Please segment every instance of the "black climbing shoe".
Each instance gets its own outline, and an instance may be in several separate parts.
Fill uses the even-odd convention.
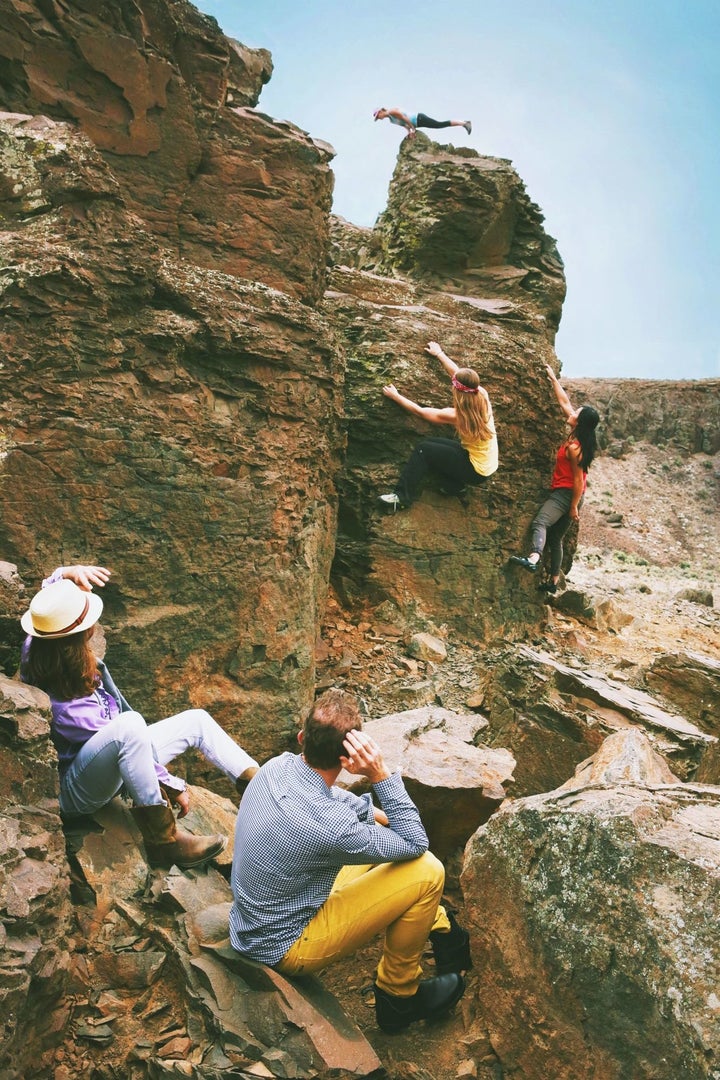
[[[557,586],[555,582],[550,581],[542,584],[538,586],[538,591],[539,591],[547,595],[557,595]]]
[[[415,994],[407,998],[389,994],[375,985],[375,1006],[377,1025],[385,1032],[391,1034],[402,1031],[411,1024],[420,1020],[437,1019],[449,1011],[462,996],[465,990],[465,982],[461,975],[454,972],[421,981]]]
[[[452,972],[459,973],[472,969],[472,960],[470,952],[470,936],[467,930],[461,927],[455,919],[454,914],[450,912],[448,916],[451,926],[450,931],[432,931],[429,936],[435,961],[436,973],[440,975]]]
[[[512,563],[520,566],[524,569],[532,573],[535,573],[538,567],[540,560],[533,562],[527,558],[513,555],[509,560]]]

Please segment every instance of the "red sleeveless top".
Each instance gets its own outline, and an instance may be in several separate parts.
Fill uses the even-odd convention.
[[[566,488],[573,488],[573,475],[572,466],[567,454],[567,444],[563,443],[559,449],[557,454],[555,468],[551,483],[551,489]],[[587,479],[586,473],[583,470],[583,492],[585,491]]]

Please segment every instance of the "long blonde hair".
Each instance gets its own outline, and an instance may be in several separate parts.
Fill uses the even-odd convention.
[[[487,396],[481,389],[476,393],[470,393],[453,388],[453,403],[456,415],[456,427],[459,435],[469,441],[488,441],[494,434],[492,411]],[[480,389],[479,375],[473,369],[462,368],[455,371],[455,379],[470,390]]]

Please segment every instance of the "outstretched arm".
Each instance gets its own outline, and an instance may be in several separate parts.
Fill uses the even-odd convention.
[[[383,394],[393,400],[407,411],[432,423],[443,424],[455,424],[455,408],[436,409],[431,407],[422,407],[400,393],[394,385],[390,384],[383,387]]]
[[[567,394],[562,387],[552,367],[548,364],[546,367],[546,371],[552,385],[557,400],[563,412],[567,418],[573,417],[576,411],[573,406]]]
[[[449,376],[452,377],[460,367],[455,362],[450,359],[439,344],[434,341],[430,341],[426,347],[425,351],[432,356],[439,359]]]

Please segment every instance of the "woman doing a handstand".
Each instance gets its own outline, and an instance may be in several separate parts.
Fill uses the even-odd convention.
[[[551,367],[546,364],[546,370],[558,402],[570,427],[570,434],[558,451],[550,489],[545,500],[536,513],[530,527],[531,539],[531,550],[528,556],[511,556],[509,561],[533,573],[538,569],[547,541],[550,546],[550,579],[539,587],[550,595],[556,593],[563,556],[563,539],[572,521],[579,521],[579,510],[583,502],[588,471],[597,451],[596,429],[600,418],[595,408],[587,405],[575,410]]]
[[[466,486],[481,484],[498,469],[498,448],[491,403],[487,391],[480,385],[478,373],[470,368],[461,368],[448,357],[437,342],[431,341],[424,351],[439,359],[452,381],[453,406],[439,409],[421,406],[404,396],[391,384],[383,387],[383,393],[409,412],[434,424],[449,425],[456,429],[459,440],[445,437],[426,437],[416,446],[401,473],[395,492],[380,496],[380,500],[396,509],[411,505],[419,495],[423,481],[428,472],[433,472],[440,478],[444,494],[460,494]]]

